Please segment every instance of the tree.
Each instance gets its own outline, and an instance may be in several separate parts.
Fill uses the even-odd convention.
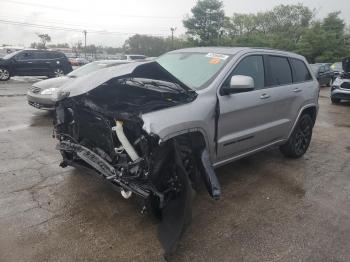
[[[136,34],[125,41],[123,48],[126,53],[128,53],[141,54],[149,56],[158,56],[163,53],[164,53],[169,50],[169,46],[168,48],[166,41],[163,39],[164,38],[151,36]]]
[[[183,26],[187,29],[186,34],[195,39],[199,40],[199,44],[205,45],[216,44],[222,32],[225,21],[225,16],[223,8],[223,2],[216,0],[199,0],[195,6],[191,9],[192,15],[183,21]]]
[[[67,43],[59,43],[57,44],[52,44],[46,46],[49,48],[69,48],[69,44]]]
[[[75,54],[76,57],[79,57],[80,54],[82,49],[82,42],[80,41],[77,42],[72,45],[72,50]]]
[[[328,13],[328,16],[321,21],[313,23],[311,27],[306,30],[297,46],[297,52],[307,57],[310,62],[333,62],[338,61],[345,57],[349,55],[349,34],[345,30],[345,24],[343,20],[339,18],[339,12]]]
[[[37,35],[40,39],[41,43],[37,45],[39,49],[46,49],[46,44],[47,42],[51,42],[51,37],[47,34],[43,34],[37,33]]]
[[[226,18],[225,27],[225,34],[232,42],[245,43],[249,46],[253,44],[261,44],[266,47],[270,47],[288,50],[295,50],[297,44],[302,34],[309,26],[314,13],[307,7],[299,4],[297,5],[281,5],[277,6],[270,11],[262,12],[255,14],[244,14],[234,13],[232,17]]]

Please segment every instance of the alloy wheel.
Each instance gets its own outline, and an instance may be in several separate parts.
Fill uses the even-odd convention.
[[[64,74],[63,70],[58,68],[59,69],[55,69],[54,72],[54,76],[57,77],[63,76]]]
[[[0,80],[5,80],[9,79],[10,75],[8,70],[4,69],[0,69]]]
[[[298,155],[301,154],[303,154],[307,149],[310,143],[311,138],[312,134],[312,127],[311,127],[309,122],[308,119],[303,119],[300,123],[298,130],[295,135],[295,150]]]

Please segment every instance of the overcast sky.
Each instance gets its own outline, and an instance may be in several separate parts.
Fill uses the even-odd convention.
[[[83,39],[83,35],[80,31],[84,29],[88,30],[87,39],[88,44],[111,46],[121,46],[124,40],[135,33],[165,36],[170,35],[170,27],[177,27],[175,35],[183,34],[185,31],[182,25],[182,21],[186,14],[190,14],[190,10],[198,0],[101,0],[97,1],[79,0],[0,0],[0,44],[9,44],[27,46],[32,42],[38,40],[35,32],[48,33],[52,38],[52,43],[61,43],[65,42],[72,44]],[[296,4],[300,2],[312,9],[316,9],[318,18],[322,18],[332,11],[342,11],[341,17],[350,25],[350,0],[303,0],[246,0],[242,1],[232,0],[224,0],[225,13],[229,17],[233,12],[244,13],[253,13],[270,9],[279,4]],[[34,24],[55,27],[57,30],[30,27],[29,24]],[[20,22],[20,26],[6,24],[5,21]],[[59,31],[57,27],[64,29]]]

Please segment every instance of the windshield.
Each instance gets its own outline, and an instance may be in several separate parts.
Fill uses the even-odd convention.
[[[317,73],[320,66],[315,64],[312,64],[310,65],[313,72],[316,73]]]
[[[113,63],[109,63],[96,61],[97,62],[92,62],[77,69],[68,74],[69,77],[79,77],[90,73],[103,68],[114,65]]]
[[[337,62],[331,65],[331,69],[335,71],[343,71],[342,67],[342,63],[341,62]]]
[[[204,88],[209,81],[216,75],[227,62],[229,57],[228,55],[209,53],[171,53],[161,56],[155,60],[165,69],[179,80],[191,88],[197,90]]]
[[[9,59],[13,57],[22,51],[23,50],[18,50],[20,51],[16,51],[8,54],[3,57],[3,59]]]

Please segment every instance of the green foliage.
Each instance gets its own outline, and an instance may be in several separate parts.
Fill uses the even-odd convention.
[[[192,41],[197,41],[202,45],[210,45],[216,43],[220,35],[223,26],[225,21],[225,16],[223,8],[223,2],[216,0],[199,0],[195,6],[191,9],[192,15],[183,21],[183,24],[187,30],[187,34],[192,38]]]
[[[348,43],[349,35],[345,31],[345,24],[343,20],[339,18],[339,12],[335,12],[328,14],[328,16],[321,22],[316,22],[311,25],[304,33],[301,40],[298,43],[296,51],[302,54],[307,57],[310,62],[333,62],[338,61],[345,57],[345,56],[349,56],[349,41]]]
[[[167,38],[158,37],[143,35],[136,34],[126,40],[123,47],[123,52],[131,54],[143,54],[147,56],[158,56],[164,53],[173,49],[177,49],[193,45],[191,43],[186,41],[183,39],[174,37],[172,41],[171,37]]]
[[[183,23],[187,30],[186,34],[190,37],[188,41],[191,45],[197,46],[202,45],[243,46],[267,47],[297,52],[307,57],[310,62],[332,62],[341,60],[344,56],[349,56],[350,38],[350,34],[346,30],[344,21],[339,18],[340,11],[331,13],[321,21],[315,21],[314,18],[315,11],[301,4],[293,5],[279,5],[271,10],[254,14],[247,14],[235,13],[229,17],[225,17],[224,15],[222,2],[215,0],[200,0],[191,10],[192,16],[184,20]]]

